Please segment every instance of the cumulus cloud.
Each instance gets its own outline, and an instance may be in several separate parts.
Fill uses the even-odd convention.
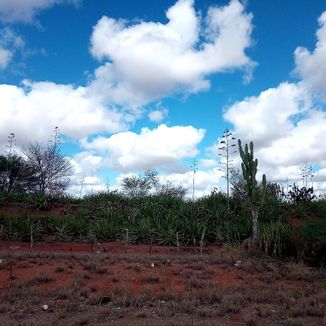
[[[74,87],[71,85],[63,85],[47,82],[32,83],[25,81],[22,87],[11,85],[0,85],[0,91],[1,107],[4,108],[1,112],[0,127],[0,140],[6,140],[10,131],[15,133],[18,144],[22,145],[39,140],[48,141],[54,127],[59,126],[62,133],[73,138],[78,139],[82,138],[94,133],[103,132],[117,132],[126,129],[131,116],[127,116],[113,108],[109,108],[102,103],[95,97],[90,96],[85,87]]]
[[[214,188],[218,187],[220,180],[221,182],[222,174],[217,168],[205,171],[201,170],[197,171],[195,177],[195,198],[198,198],[202,196],[209,195]],[[171,184],[176,186],[180,185],[187,190],[186,196],[190,198],[192,197],[193,177],[193,171],[186,171],[181,173],[172,173],[164,175],[159,175],[158,177],[161,184]],[[121,183],[124,178],[133,174],[130,173],[126,174],[120,174],[117,178],[117,189],[121,189]]]
[[[168,20],[166,24],[151,22],[142,22],[134,24],[104,16],[98,22],[94,28],[91,40],[91,52],[95,58],[108,61],[96,70],[94,80],[90,86],[92,91],[105,96],[115,103],[137,106],[142,105],[170,94],[178,92],[192,93],[208,88],[210,84],[207,78],[210,74],[238,68],[250,70],[254,65],[244,51],[251,45],[252,15],[245,12],[244,6],[237,0],[232,0],[228,5],[220,7],[210,7],[204,20],[195,12],[193,0],[180,0],[165,13]]]
[[[319,18],[320,27],[317,32],[317,43],[314,51],[310,52],[304,48],[300,47],[295,50],[296,71],[303,79],[296,83],[283,82],[279,86],[265,90],[257,96],[247,98],[230,106],[224,114],[224,119],[234,125],[234,134],[245,142],[253,141],[255,145],[255,155],[259,160],[260,173],[265,172],[269,179],[279,182],[293,181],[300,182],[300,172],[305,163],[322,167],[315,174],[315,189],[319,191],[325,189],[324,170],[323,164],[326,156],[326,148],[324,144],[326,137],[326,113],[323,101],[326,97],[326,60],[326,11]]]
[[[149,111],[148,117],[150,121],[158,123],[163,121],[166,116],[167,116],[168,112],[168,110],[163,108],[163,109],[154,110],[150,112]]]
[[[2,107],[6,108],[0,122],[0,139],[5,140],[10,132],[16,132],[18,142],[25,144],[36,139],[47,139],[55,126],[59,126],[62,133],[78,139],[100,132],[113,133],[127,129],[132,123],[142,115],[142,106],[175,91],[189,92],[198,91],[209,86],[208,76],[213,73],[236,68],[248,68],[253,62],[246,56],[245,51],[250,45],[251,24],[252,16],[244,11],[244,6],[237,0],[233,0],[225,7],[211,7],[205,19],[201,19],[194,9],[193,0],[180,0],[166,12],[168,23],[143,22],[131,24],[110,18],[104,17],[95,25],[91,40],[91,52],[97,58],[107,61],[94,72],[93,80],[86,87],[78,87],[69,84],[63,85],[47,82],[24,82],[22,86],[0,85],[0,96]],[[41,10],[60,3],[77,3],[72,0],[29,0],[23,2],[0,0],[0,19],[8,21],[30,21]],[[3,31],[0,41],[0,69],[8,65],[16,49],[24,47],[24,41],[9,28]],[[148,114],[149,120],[160,123],[168,112],[159,108]]]
[[[204,169],[216,167],[218,166],[218,161],[214,159],[210,158],[211,159],[207,158],[203,158],[205,159],[200,159],[198,163],[199,163],[199,167]]]
[[[104,158],[100,156],[96,155],[91,154],[93,153],[87,152],[80,152],[75,155],[71,161],[75,175],[79,176],[80,177],[84,176],[93,175],[97,173],[99,169],[103,166],[104,162]]]
[[[106,189],[106,185],[103,181],[98,175],[99,170],[103,167],[104,163],[104,158],[100,156],[85,151],[76,154],[71,160],[71,162],[73,169],[73,175],[71,178],[70,186],[68,190],[71,194],[78,195],[84,195],[88,193],[98,191],[102,191]]]
[[[183,158],[196,156],[199,152],[196,146],[198,145],[205,135],[205,130],[201,129],[196,129],[191,126],[177,126],[169,127],[163,124],[152,130],[148,128],[143,128],[139,134],[132,132],[124,132],[115,134],[108,138],[102,137],[98,137],[91,141],[83,140],[82,145],[88,150],[92,150],[101,153],[106,153],[108,158],[108,164],[112,169],[123,172],[136,171],[147,169],[160,168],[167,171],[174,172],[179,171],[184,169],[180,162]]]
[[[204,171],[205,170],[198,170],[195,175],[195,197],[197,198],[206,195],[210,194],[211,191],[219,186],[222,180],[222,172],[217,169],[219,168],[215,168]],[[164,176],[160,178],[162,182],[170,182],[176,185],[181,185],[188,190],[187,194],[189,197],[192,196],[193,176],[193,171],[188,171],[184,173],[172,173],[168,175]]]
[[[41,11],[49,8],[57,4],[72,4],[76,5],[81,1],[77,0],[0,0],[0,20],[7,23],[20,22],[29,23],[33,22],[34,17]]]
[[[274,142],[290,133],[296,125],[296,121],[310,109],[310,97],[305,88],[298,84],[293,84],[285,82],[275,88],[271,88],[262,92],[259,96],[246,98],[242,101],[236,103],[229,107],[224,114],[224,119],[234,125],[236,137],[245,140],[254,140],[257,147],[269,146]]]
[[[326,10],[320,17],[318,21],[320,26],[316,33],[317,39],[316,47],[312,53],[307,49],[303,47],[299,47],[296,49],[294,54],[295,56],[296,67],[295,71],[300,75],[307,87],[318,94],[323,100],[326,100],[326,32]]]
[[[285,180],[287,178],[294,180],[300,176],[300,166],[307,162],[311,164],[318,163],[326,158],[326,149],[323,143],[326,138],[326,112],[312,105],[311,94],[304,88],[304,84],[298,83],[299,84],[282,83],[277,87],[266,90],[256,97],[251,97],[244,100],[233,105],[225,112],[224,117],[226,120],[234,125],[234,135],[246,142],[253,141],[255,145],[255,156],[259,158],[259,164],[261,169],[273,179],[277,181]]]

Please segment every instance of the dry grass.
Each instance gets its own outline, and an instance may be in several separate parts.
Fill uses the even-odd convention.
[[[326,274],[324,269],[311,268],[301,263],[279,261],[261,255],[251,257],[244,251],[228,247],[211,255],[177,255],[172,256],[126,255],[111,255],[95,256],[90,254],[14,253],[8,258],[3,254],[0,272],[8,275],[11,268],[16,276],[0,293],[0,325],[112,325],[155,326],[168,325],[172,326],[211,325],[285,326],[289,325],[306,326],[325,324],[326,298]],[[50,264],[50,273],[36,273],[32,278],[22,279],[17,271],[23,268],[27,273],[30,268],[34,270],[45,267]],[[42,304],[49,304],[47,312],[42,310]],[[136,292],[133,287],[140,283],[141,287]],[[64,284],[58,282],[62,277],[66,280]],[[235,266],[236,261],[241,261],[240,266]],[[43,290],[44,286],[50,286],[48,290]],[[153,262],[155,267],[150,267]]]

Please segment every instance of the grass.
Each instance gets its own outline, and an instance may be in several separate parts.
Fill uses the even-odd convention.
[[[283,261],[264,255],[253,256],[242,250],[226,247],[212,254],[206,255],[172,255],[166,256],[142,254],[137,255],[104,253],[102,257],[96,257],[92,254],[16,252],[11,255],[13,271],[17,276],[0,294],[0,325],[16,324],[27,325],[108,325],[178,325],[182,326],[191,325],[299,325],[303,326],[321,325],[325,322],[326,300],[325,270],[321,268],[311,268],[301,262]],[[36,276],[24,279],[19,270],[29,273],[32,269]],[[45,269],[48,263],[52,264],[48,273],[35,273],[38,269]],[[41,304],[48,304],[50,308],[47,312],[42,311]],[[238,259],[243,263],[238,267],[233,265]],[[70,272],[62,266],[72,265]],[[44,290],[43,285],[51,285],[50,289]],[[0,273],[9,273],[4,267]],[[155,262],[155,268],[150,267],[151,262]],[[97,272],[100,267],[105,273]],[[0,252],[0,258],[6,255]]]

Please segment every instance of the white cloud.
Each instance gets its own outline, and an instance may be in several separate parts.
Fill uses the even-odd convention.
[[[138,171],[156,168],[174,172],[184,168],[180,163],[183,158],[196,156],[199,152],[196,147],[203,138],[205,134],[205,130],[201,129],[196,129],[191,126],[179,126],[169,127],[165,125],[161,125],[152,130],[144,127],[139,134],[132,132],[124,132],[115,134],[108,138],[102,137],[96,137],[92,142],[83,141],[82,144],[87,150],[93,150],[107,154],[109,166],[115,170],[124,172],[131,171]]]
[[[9,50],[4,48],[0,46],[0,69],[2,69],[6,68],[12,57],[12,54]]]
[[[200,159],[199,162],[199,167],[204,169],[209,168],[217,167],[218,166],[218,162],[214,159],[208,159],[204,158],[206,159]]]
[[[10,132],[15,132],[18,144],[25,145],[36,140],[43,141],[48,140],[55,126],[59,126],[62,133],[71,137],[78,139],[82,138],[94,133],[103,132],[117,132],[125,129],[130,121],[131,117],[120,112],[113,108],[108,107],[104,105],[96,98],[90,96],[84,87],[78,87],[76,88],[71,85],[61,85],[49,82],[30,83],[25,81],[23,87],[8,85],[0,85],[1,112],[0,127],[0,141],[5,143]]]
[[[210,193],[215,187],[218,188],[222,179],[222,173],[216,168],[205,171],[199,169],[195,175],[195,197],[197,198],[206,195],[210,194]],[[187,196],[190,197],[192,196],[193,179],[193,171],[188,171],[184,173],[172,173],[168,175],[164,175],[160,177],[161,183],[170,182],[175,185],[181,185],[188,190],[187,192]]]
[[[317,32],[317,43],[313,54],[303,47],[295,49],[296,70],[302,78],[300,82],[294,83],[283,82],[277,87],[263,91],[258,96],[247,98],[229,107],[224,114],[224,118],[234,125],[234,134],[245,142],[253,141],[255,145],[255,155],[259,161],[260,174],[265,172],[269,179],[284,183],[286,180],[300,182],[300,171],[305,163],[319,165],[326,160],[326,148],[324,144],[326,137],[326,115],[324,103],[316,101],[316,96],[320,99],[326,95],[326,49],[326,11],[319,18],[320,27]],[[326,185],[322,185],[324,172],[321,168],[315,175],[315,187],[319,190],[324,189]]]
[[[25,44],[21,36],[20,36],[11,29],[7,27],[0,30],[0,70],[6,68],[12,59],[12,58],[17,50],[23,51]]]
[[[157,109],[159,110],[154,110],[150,112],[149,111],[148,117],[150,121],[158,123],[163,121],[167,114],[168,114],[168,110],[166,109]]]
[[[81,1],[77,0],[0,0],[0,20],[7,23],[20,22],[29,23],[33,22],[34,17],[41,11],[49,8],[57,4],[74,4],[76,5]]]
[[[307,49],[303,47],[298,47],[295,51],[296,72],[300,75],[307,87],[318,94],[322,98],[326,101],[326,11],[320,16],[319,21],[320,28],[317,31],[317,41],[316,46],[313,52],[311,52]]]
[[[96,155],[91,154],[93,153],[87,152],[79,152],[79,153],[75,155],[71,161],[75,175],[76,175],[81,178],[82,177],[95,175],[102,166],[103,166],[104,162],[104,158],[100,156]]]
[[[266,90],[256,97],[251,97],[233,105],[225,112],[224,118],[235,126],[234,135],[245,143],[253,141],[255,146],[255,155],[259,160],[260,169],[264,171],[271,179],[279,181],[284,180],[287,178],[295,179],[295,175],[299,176],[299,167],[307,162],[311,164],[318,163],[326,158],[326,149],[323,143],[326,138],[326,113],[312,106],[309,92],[303,86],[303,84],[295,84],[283,83],[277,87]]]
[[[106,186],[102,179],[98,175],[100,168],[102,168],[104,164],[104,158],[100,156],[91,154],[90,152],[80,152],[71,159],[71,163],[73,168],[73,174],[68,191],[70,193],[78,196],[80,195],[84,195],[91,192],[100,191],[106,190]]]
[[[247,141],[254,140],[257,147],[263,146],[268,147],[274,142],[290,133],[296,124],[296,120],[301,118],[310,108],[310,97],[306,90],[299,84],[293,84],[285,82],[275,88],[271,88],[262,92],[259,96],[246,98],[242,101],[236,103],[227,109],[224,115],[224,119],[234,125],[236,137]]]
[[[222,179],[222,173],[217,169],[211,169],[207,171],[200,170],[196,172],[195,177],[195,198],[210,194],[215,187],[218,188]],[[172,173],[164,175],[159,175],[158,177],[161,184],[171,184],[175,186],[181,186],[187,190],[186,196],[190,198],[192,197],[193,177],[193,171],[187,171],[182,173]],[[120,174],[117,178],[117,189],[120,189],[122,180],[126,177],[135,175],[131,173],[126,173],[124,174]]]
[[[93,80],[87,87],[77,87],[71,84],[61,85],[46,81],[42,82],[23,82],[22,86],[0,84],[0,97],[3,110],[0,125],[0,142],[5,143],[10,132],[16,132],[18,145],[25,145],[36,140],[47,141],[55,126],[59,126],[63,134],[76,139],[103,132],[110,133],[126,130],[142,113],[141,105],[146,104],[175,90],[188,92],[199,90],[209,84],[207,76],[212,73],[234,68],[245,68],[253,64],[243,51],[250,46],[251,15],[244,12],[244,7],[238,0],[232,0],[228,6],[210,8],[204,25],[195,11],[191,0],[180,0],[167,11],[168,24],[143,22],[128,26],[117,20],[103,17],[94,28],[92,39],[92,52],[96,57],[110,60],[95,71]],[[72,0],[28,0],[23,3],[14,0],[8,1],[0,0],[0,18],[15,21],[23,19],[30,22],[40,10],[61,3],[77,2]],[[7,27],[0,38],[0,68],[8,65],[16,50],[24,48],[24,40]],[[164,109],[158,108],[149,114],[149,119],[159,123],[168,112]],[[206,34],[206,42],[199,42],[200,35]]]
[[[180,92],[192,93],[208,88],[210,84],[207,78],[210,74],[237,68],[246,69],[252,68],[254,64],[245,54],[245,50],[251,45],[252,15],[244,12],[244,6],[237,0],[233,0],[227,5],[223,7],[210,7],[206,18],[204,22],[195,11],[193,0],[180,0],[166,12],[168,20],[166,24],[150,22],[142,22],[127,26],[127,22],[103,16],[94,27],[91,42],[91,53],[98,59],[110,60],[96,70],[94,80],[90,86],[93,92],[108,98],[115,103],[135,106],[139,106],[173,93]]]

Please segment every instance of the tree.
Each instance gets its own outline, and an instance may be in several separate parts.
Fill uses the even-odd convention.
[[[231,167],[229,173],[229,180],[233,190],[232,193],[233,198],[234,198],[239,201],[247,200],[247,187],[246,182],[241,171],[237,168]]]
[[[61,194],[68,187],[72,173],[72,167],[69,159],[61,154],[59,146],[59,133],[58,128],[55,128],[54,140],[49,142],[46,146],[37,143],[29,145],[25,153],[27,159],[27,163],[33,173],[33,176],[30,181],[30,190],[37,191],[50,196]]]
[[[188,190],[181,185],[175,185],[168,181],[164,184],[160,184],[158,188],[157,189],[157,194],[160,195],[174,197],[178,198],[182,198],[186,195],[187,191]]]
[[[22,157],[21,157],[16,154],[12,154],[7,156],[0,155],[0,183],[1,191],[6,192],[25,192],[31,179],[33,174],[32,170]]]
[[[143,197],[147,196],[152,193],[153,194],[169,196],[177,197],[181,198],[185,196],[187,190],[180,185],[180,186],[173,185],[171,182],[169,182],[162,184],[158,177],[158,172],[155,170],[149,170],[151,169],[143,171],[145,172],[141,175],[135,176],[127,176],[122,179],[121,184],[123,193],[130,197]]]
[[[121,183],[122,189],[122,190],[127,196],[132,197],[142,197],[147,196],[151,188],[151,185],[148,179],[147,179],[142,176],[138,176],[132,175],[134,176],[127,176],[123,178]]]

